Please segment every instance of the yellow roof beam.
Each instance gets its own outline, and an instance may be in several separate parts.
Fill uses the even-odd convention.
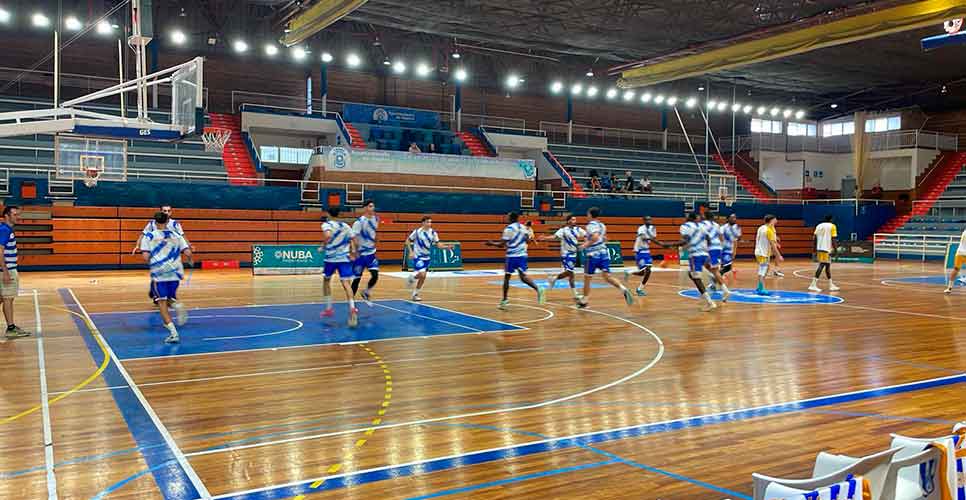
[[[298,44],[327,27],[366,3],[368,0],[321,0],[303,13],[295,17],[288,25],[289,32],[279,41],[284,45],[288,47]]]
[[[925,0],[888,8],[833,21],[828,23],[796,29],[760,39],[742,42],[698,54],[683,56],[641,67],[634,67],[623,71],[617,85],[623,88],[641,87],[705,74],[787,57],[819,49],[931,26],[940,27],[947,19],[966,16],[966,0]]]

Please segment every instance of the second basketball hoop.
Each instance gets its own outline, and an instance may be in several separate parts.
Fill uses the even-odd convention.
[[[231,130],[217,127],[205,127],[203,131],[202,138],[205,145],[205,150],[211,152],[222,152],[231,136]]]

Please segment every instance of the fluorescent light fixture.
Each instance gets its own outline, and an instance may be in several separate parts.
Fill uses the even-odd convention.
[[[323,52],[321,56],[321,60],[325,63],[329,63],[333,61],[334,59],[333,55],[331,53],[327,52]]]
[[[838,108],[839,105],[836,103],[834,103],[830,105],[831,109],[835,109]]]
[[[562,91],[563,87],[563,83],[559,81],[556,81],[552,83],[551,88],[550,88],[552,93],[557,94],[558,94]]]
[[[249,48],[247,43],[242,40],[235,40],[232,45],[234,50],[238,53],[242,53],[246,52]]]
[[[459,82],[463,82],[464,81],[468,78],[468,74],[466,70],[462,68],[458,69],[457,69],[454,75],[455,79]]]
[[[73,16],[68,16],[64,22],[66,29],[70,31],[78,31],[83,28],[83,24],[77,17]]]
[[[399,60],[396,60],[392,65],[392,69],[395,74],[403,74],[406,70],[406,65],[403,61]]]
[[[43,14],[38,12],[33,14],[31,18],[31,22],[34,27],[43,28],[49,27],[50,23],[50,19]]]
[[[618,90],[615,88],[609,88],[605,94],[607,99],[611,99],[615,98],[618,94]]]
[[[591,86],[587,88],[586,96],[590,98],[596,97],[598,93],[598,88],[595,86]]]
[[[349,53],[346,59],[347,65],[352,68],[355,68],[360,66],[362,62],[360,56],[354,53]]]
[[[595,76],[594,73],[593,69],[589,69],[585,74],[585,76],[592,78]]]
[[[267,44],[264,49],[266,55],[270,57],[273,57],[278,54],[279,50],[277,46],[273,44]]]

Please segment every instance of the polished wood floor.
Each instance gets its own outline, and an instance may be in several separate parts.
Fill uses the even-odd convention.
[[[0,499],[68,498],[190,498],[198,486],[217,498],[288,498],[540,498],[739,499],[751,494],[751,472],[780,476],[808,475],[817,451],[859,455],[885,448],[891,432],[920,436],[940,435],[966,417],[961,398],[966,369],[966,291],[945,296],[940,285],[883,281],[888,278],[942,274],[939,264],[881,261],[875,265],[835,264],[844,303],[796,305],[730,303],[711,313],[700,312],[698,301],[677,294],[688,285],[683,272],[655,272],[645,297],[629,308],[614,289],[593,289],[590,310],[576,311],[566,290],[553,290],[548,303],[540,306],[529,289],[511,288],[512,308],[499,312],[499,277],[431,277],[423,292],[426,305],[522,326],[525,330],[137,359],[116,363],[96,329],[98,313],[147,310],[145,273],[130,271],[23,273],[23,294],[17,301],[18,324],[43,335],[0,344]],[[191,285],[179,292],[189,308],[321,302],[317,276],[254,277],[243,271],[195,271]],[[769,280],[773,289],[805,291],[813,264],[803,261],[785,263],[786,278]],[[408,299],[404,280],[384,275],[377,289],[378,299]],[[741,264],[738,286],[754,287],[751,264]],[[414,316],[395,326],[401,330],[430,319]],[[51,403],[42,408],[43,380]]]

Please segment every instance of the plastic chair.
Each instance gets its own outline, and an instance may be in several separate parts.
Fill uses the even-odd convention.
[[[903,450],[898,453],[890,467],[889,473],[882,487],[882,494],[877,500],[901,500],[914,499],[937,500],[941,498],[941,488],[937,481],[944,481],[951,495],[956,491],[957,483],[955,448],[955,436],[951,435],[932,438],[911,438],[891,433],[893,448],[899,447]],[[934,473],[939,474],[938,466],[942,453],[939,448],[933,447],[934,443],[944,447],[946,452],[947,477],[935,479],[934,487],[929,491],[923,492],[921,487],[920,470],[917,466],[913,471],[911,466],[923,464],[930,468],[929,460],[934,460]]]
[[[850,476],[861,476],[869,480],[870,484],[876,484],[877,480],[881,482],[886,476],[890,462],[901,449],[896,448],[886,450],[861,458],[855,458],[842,455],[834,455],[822,452],[817,457],[812,479],[789,479],[772,477],[759,474],[753,474],[753,500],[765,500],[776,493],[768,488],[773,484],[793,489],[810,491],[826,487],[844,481]]]

